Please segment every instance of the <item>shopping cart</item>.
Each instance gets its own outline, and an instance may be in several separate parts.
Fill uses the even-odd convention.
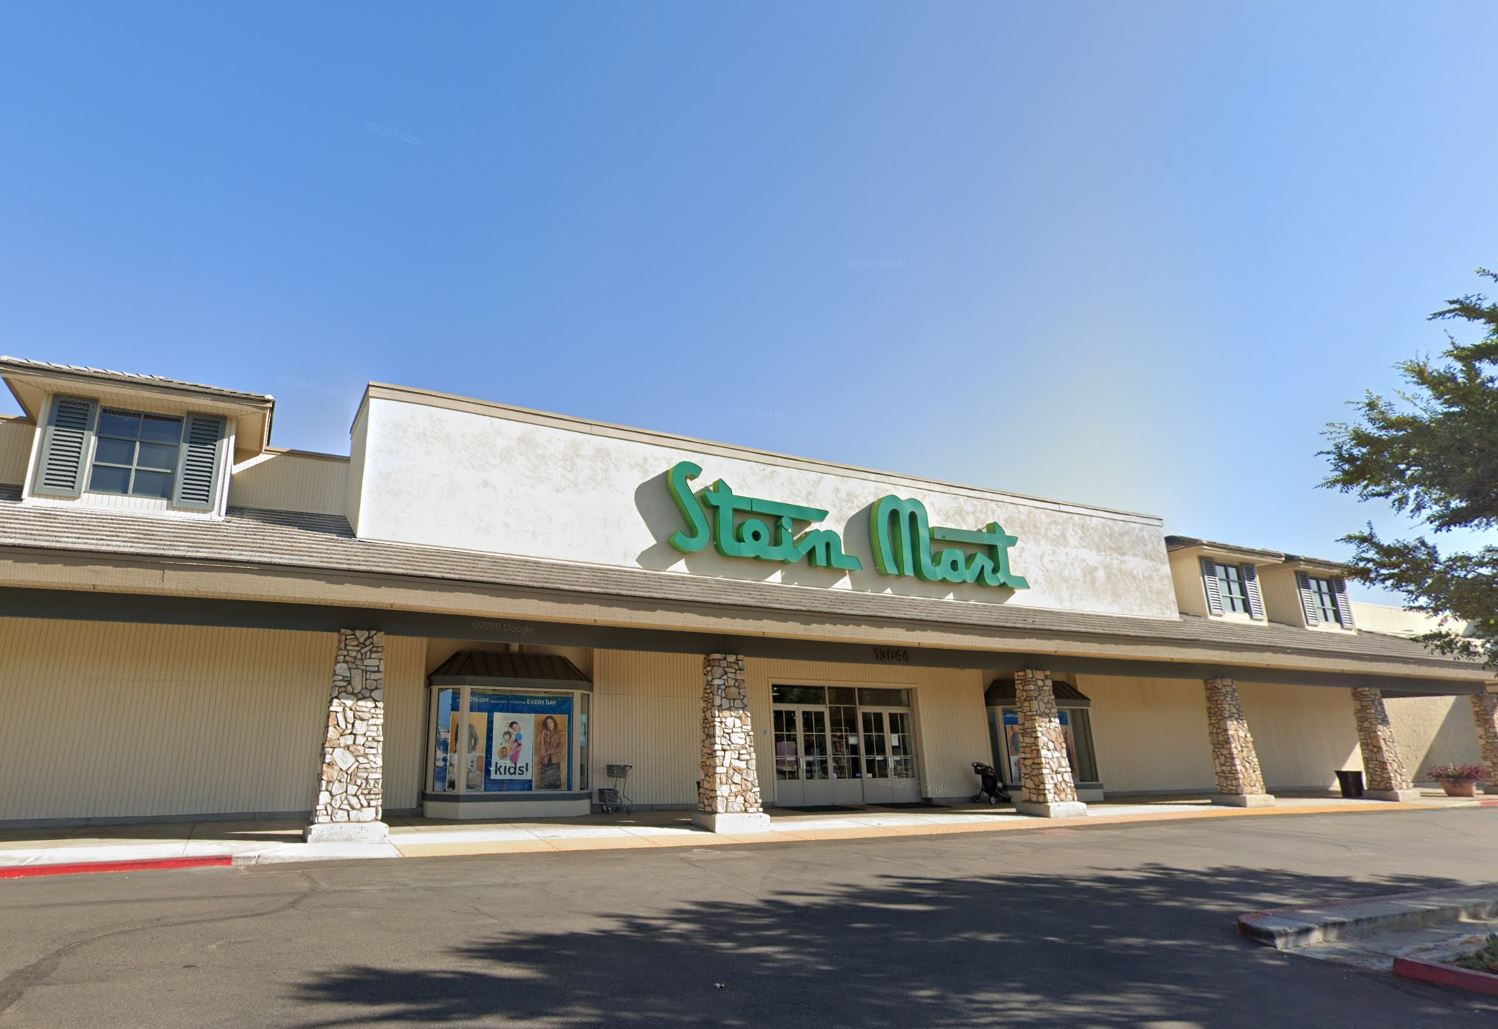
[[[604,812],[631,812],[632,800],[625,791],[628,774],[632,766],[631,764],[606,764],[606,773],[612,784],[608,787],[599,787],[599,807]]]

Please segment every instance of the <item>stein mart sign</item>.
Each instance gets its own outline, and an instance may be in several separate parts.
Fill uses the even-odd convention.
[[[861,558],[845,552],[841,535],[831,528],[813,527],[827,517],[827,510],[736,494],[722,479],[694,493],[690,483],[702,473],[700,465],[682,460],[667,472],[668,486],[686,527],[670,536],[668,544],[681,553],[692,554],[712,545],[724,556],[851,571],[863,569]],[[982,531],[931,526],[925,507],[918,500],[886,495],[870,508],[870,533],[875,569],[886,576],[912,576],[929,582],[973,583],[1016,590],[1029,588],[1028,581],[1010,570],[1009,549],[1019,541],[992,521]]]

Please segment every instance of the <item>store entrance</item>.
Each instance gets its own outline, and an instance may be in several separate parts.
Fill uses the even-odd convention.
[[[899,689],[778,685],[772,688],[776,783],[775,803],[783,807],[808,807],[919,802],[920,798],[909,690]]]

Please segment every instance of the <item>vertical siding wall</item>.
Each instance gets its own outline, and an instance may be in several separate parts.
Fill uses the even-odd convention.
[[[384,803],[387,811],[407,811],[420,808],[421,793],[424,787],[428,713],[427,692],[425,687],[428,642],[425,638],[387,636],[385,641],[386,653],[385,696]]]
[[[1406,765],[1417,780],[1427,780],[1427,770],[1435,765],[1447,763],[1478,763],[1482,760],[1475,722],[1468,699],[1464,696],[1454,697],[1425,697],[1389,698],[1386,703]]]
[[[315,796],[335,638],[330,633],[74,622],[0,618],[0,820],[154,817],[233,813],[309,812]],[[387,806],[416,807],[423,747],[423,640],[392,638],[387,643]]]
[[[25,480],[33,440],[34,428],[30,423],[17,418],[0,418],[0,484],[20,486]]]
[[[1203,684],[1194,680],[1078,675],[1076,687],[1092,699],[1091,720],[1100,775],[1107,793],[1186,791],[1210,791],[1216,788],[1210,747]]]
[[[633,765],[625,790],[637,805],[695,806],[701,729],[700,701],[703,657],[694,655],[597,650],[594,656],[590,759],[593,786],[609,785],[605,766],[611,762]],[[752,713],[758,732],[759,714]]]
[[[1153,792],[1213,792],[1215,784],[1202,683],[1195,680],[1079,676],[1077,686],[1093,699],[1092,722],[1101,777],[1108,793]],[[1334,770],[1362,768],[1349,691],[1343,689],[1238,683],[1268,790],[1327,789],[1335,784]]]

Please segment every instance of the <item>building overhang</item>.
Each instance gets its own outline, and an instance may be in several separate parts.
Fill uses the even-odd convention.
[[[234,424],[236,459],[245,459],[268,449],[274,410],[274,397],[149,376],[42,362],[12,357],[0,357],[0,376],[29,420],[39,425],[45,416],[44,405],[49,394],[82,395],[105,405],[172,415],[198,413],[222,415]]]

